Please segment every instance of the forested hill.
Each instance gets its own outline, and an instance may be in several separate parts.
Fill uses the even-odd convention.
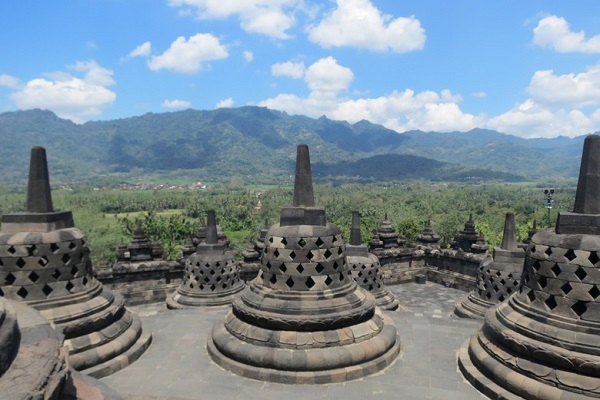
[[[0,183],[16,182],[26,176],[30,148],[38,144],[47,148],[52,177],[64,181],[74,179],[89,179],[115,173],[140,174],[159,171],[184,175],[190,170],[191,179],[230,176],[274,177],[288,175],[293,171],[296,144],[306,143],[310,146],[315,175],[345,175],[385,180],[411,178],[440,179],[463,179],[474,175],[490,179],[512,180],[521,178],[532,179],[548,176],[572,177],[577,175],[583,138],[523,139],[493,131],[477,129],[467,132],[443,133],[412,131],[401,134],[367,121],[351,124],[325,118],[313,119],[258,107],[246,107],[206,111],[192,110],[156,114],[152,113],[118,120],[87,122],[81,126],[59,118],[50,111],[34,110],[0,113],[0,169]]]

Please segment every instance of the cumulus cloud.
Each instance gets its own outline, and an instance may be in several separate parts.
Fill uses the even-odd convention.
[[[292,94],[282,94],[264,101],[260,105],[294,114],[302,114],[315,117],[326,115],[331,118],[345,120],[352,123],[365,119],[401,132],[413,129],[444,131],[467,130],[483,125],[484,117],[471,115],[460,110],[458,104],[462,99],[448,90],[444,90],[439,93],[428,91],[417,93],[409,89],[402,91],[394,91],[388,95],[375,98],[345,99],[341,95],[347,91],[355,76],[350,69],[338,64],[334,58],[328,57],[319,60],[306,69],[304,80],[310,90],[310,94],[305,98]]]
[[[584,31],[576,32],[571,31],[569,24],[564,18],[553,15],[550,15],[540,20],[534,30],[533,43],[539,46],[549,48],[562,53],[572,52],[589,53],[600,53],[600,34],[587,39]]]
[[[391,51],[401,53],[423,49],[426,38],[425,31],[421,26],[420,21],[413,16],[392,18],[392,16],[383,14],[368,0],[337,0],[337,7],[319,23],[308,28],[308,36],[310,40],[326,48],[346,46],[350,47],[363,48],[375,51]]]
[[[294,79],[300,79],[304,77],[305,72],[306,68],[303,62],[299,62],[287,61],[288,62],[272,64],[271,68],[271,72],[273,76],[285,76]]]
[[[83,122],[91,117],[99,115],[115,101],[117,95],[106,87],[115,83],[112,77],[113,71],[103,68],[93,60],[88,61],[80,61],[68,67],[69,70],[82,73],[83,77],[78,77],[66,72],[58,72],[47,74],[45,78],[37,78],[29,81],[10,95],[11,100],[21,109],[41,108],[51,110],[61,117],[79,123]]]
[[[178,37],[163,54],[152,56],[148,61],[149,68],[155,71],[163,69],[168,69],[183,73],[192,74],[201,70],[204,62],[221,59],[228,57],[228,53],[225,47],[219,41],[216,37],[210,34],[201,34],[199,33],[186,40],[184,37]]]
[[[182,7],[182,15],[191,14],[190,10],[194,10],[197,17],[201,19],[220,19],[237,16],[243,29],[248,32],[261,34],[278,39],[288,39],[292,37],[286,32],[295,25],[294,13],[303,2],[299,0],[183,0],[169,0],[170,5],[176,7]]]
[[[0,74],[0,87],[2,86],[12,88],[16,88],[20,85],[20,81],[18,78],[5,74]]]
[[[130,52],[127,57],[129,58],[140,57],[148,57],[151,53],[151,43],[148,41],[140,45]]]
[[[234,101],[233,98],[230,97],[219,101],[215,106],[216,109],[221,108],[229,108],[233,106],[234,105]]]
[[[536,71],[530,82],[529,86],[527,90],[537,102],[546,105],[563,107],[568,108],[575,108],[593,105],[600,105],[600,64],[588,68],[586,72],[574,74],[555,75],[552,70],[548,70]]]
[[[573,137],[592,132],[599,121],[587,116],[580,110],[569,110],[565,109],[551,110],[538,104],[533,99],[529,99],[524,102],[517,105],[507,112],[492,118],[488,121],[487,126],[493,129],[526,138],[566,136]]]
[[[161,105],[166,108],[173,109],[191,108],[191,102],[179,99],[175,99],[171,100],[165,99]]]
[[[243,54],[244,59],[248,62],[252,62],[254,58],[254,56],[253,52],[249,51],[244,51]]]

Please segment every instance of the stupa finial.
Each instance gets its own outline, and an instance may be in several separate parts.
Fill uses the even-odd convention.
[[[352,211],[352,223],[351,227],[349,244],[357,246],[362,244],[362,241],[360,227],[360,215],[358,211]]]
[[[600,214],[600,135],[590,135],[585,138],[583,149],[579,176],[574,207],[573,212],[584,214]]]
[[[307,144],[301,144],[297,146],[297,153],[294,192],[293,205],[295,207],[311,207],[315,206],[315,203],[313,190],[311,168],[310,163],[309,150]]]
[[[49,175],[47,163],[46,152],[43,147],[36,146],[31,149],[30,167],[28,183],[27,202],[27,212],[34,213],[53,213],[53,209],[49,179]]]
[[[514,213],[506,213],[504,228],[503,236],[501,246],[502,249],[509,250],[517,250],[516,232],[516,228],[515,219]]]
[[[206,235],[205,244],[217,244],[218,240],[215,211],[213,210],[208,210],[207,213]]]

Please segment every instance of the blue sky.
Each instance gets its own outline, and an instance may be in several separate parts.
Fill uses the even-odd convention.
[[[122,118],[153,112],[258,105],[297,114],[358,122],[363,118],[401,132],[414,129],[446,132],[485,128],[524,137],[578,136],[600,130],[600,8],[597,1],[475,0],[347,0],[327,1],[291,0],[24,0],[0,2],[0,112],[34,108],[50,109],[62,117],[78,122]]]

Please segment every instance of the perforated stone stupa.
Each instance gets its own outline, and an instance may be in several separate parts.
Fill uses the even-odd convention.
[[[279,222],[271,227],[266,236],[264,254],[259,275],[240,296],[236,297],[224,322],[215,325],[207,346],[209,353],[215,362],[236,374],[255,379],[287,383],[324,383],[358,378],[378,371],[390,364],[399,353],[400,342],[392,321],[377,308],[374,297],[359,287],[352,277],[346,262],[345,245],[339,229],[326,221],[325,208],[315,206],[308,149],[306,145],[298,145],[293,205],[282,209]]]
[[[573,212],[559,214],[556,228],[540,231],[534,235],[528,247],[519,291],[487,312],[483,328],[460,349],[459,366],[466,378],[477,388],[492,398],[575,399],[600,396],[600,156],[600,136],[592,135],[585,139],[575,203]]]
[[[0,233],[0,295],[13,300],[23,301],[40,311],[42,315],[61,329],[65,336],[65,345],[70,352],[69,363],[76,369],[96,377],[102,377],[124,367],[139,357],[151,342],[151,335],[142,333],[142,327],[139,318],[124,307],[123,299],[105,288],[94,277],[87,242],[82,232],[74,227],[71,211],[53,211],[45,149],[40,147],[33,147],[31,157],[26,212],[3,215]]]
[[[244,288],[244,282],[240,280],[238,263],[233,252],[229,251],[225,241],[218,241],[216,219],[214,210],[208,210],[207,215],[206,240],[197,246],[196,252],[187,258],[183,275],[183,281],[176,291],[167,298],[167,307],[171,309],[177,309],[188,307],[217,306],[231,303],[235,295]]]
[[[506,213],[502,245],[494,249],[492,258],[486,259],[479,268],[477,276],[476,287],[464,300],[458,302],[454,311],[456,315],[466,318],[483,318],[488,308],[507,299],[513,292],[517,291],[520,281],[525,255],[525,251],[518,246],[515,233],[516,229],[514,213]]]
[[[469,216],[469,220],[465,224],[464,229],[457,234],[451,246],[453,249],[460,250],[467,252],[478,253],[485,253],[489,247],[485,243],[484,236],[476,231],[472,213]]]
[[[371,242],[372,249],[385,249],[396,248],[405,243],[405,239],[401,239],[389,220],[386,212],[384,218],[381,224],[378,228],[374,237]]]
[[[399,307],[399,302],[391,292],[389,292],[383,283],[381,267],[378,257],[368,251],[366,244],[362,243],[360,227],[360,216],[358,211],[352,211],[352,223],[349,242],[346,246],[346,258],[353,277],[361,287],[374,295],[378,306],[386,310],[395,310]]]

